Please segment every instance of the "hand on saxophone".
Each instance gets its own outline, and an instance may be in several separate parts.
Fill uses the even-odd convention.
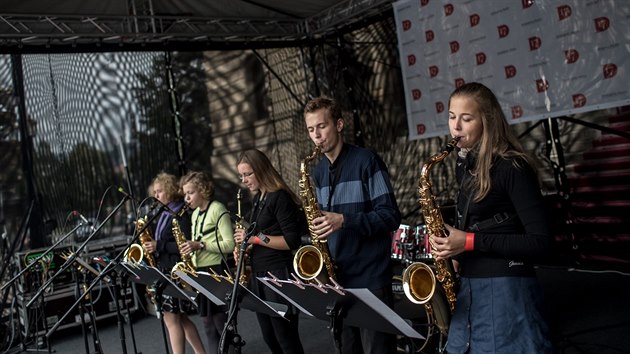
[[[341,229],[343,225],[344,219],[343,214],[324,211],[322,211],[322,216],[313,219],[313,231],[317,234],[319,239],[325,239],[331,234]]]
[[[153,241],[155,240],[151,241],[145,242],[142,244],[143,249],[144,247],[145,252],[152,253],[154,253],[157,247],[157,241]]]
[[[236,244],[238,244],[242,243],[245,238],[246,234],[246,230],[242,228],[238,228],[234,230],[234,240]],[[248,240],[248,243],[251,243],[249,242],[252,239]]]
[[[432,248],[432,254],[437,260],[449,258],[464,252],[464,248],[466,239],[466,232],[456,229],[449,225],[443,224],[448,233],[448,237],[430,235],[429,241]]]
[[[202,248],[201,243],[202,242],[192,241],[186,241],[186,242],[182,244],[181,251],[184,255],[187,255]]]

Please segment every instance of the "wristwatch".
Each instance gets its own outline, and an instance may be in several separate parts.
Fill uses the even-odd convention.
[[[258,237],[263,243],[268,244],[270,241],[270,237],[265,234],[261,232],[258,235]]]
[[[200,245],[200,250],[205,250],[206,247],[204,242],[200,241],[199,240],[201,247]]]

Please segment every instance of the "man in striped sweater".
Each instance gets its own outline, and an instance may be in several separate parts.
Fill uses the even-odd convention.
[[[332,98],[320,97],[309,101],[304,110],[304,117],[310,138],[316,145],[320,145],[322,153],[326,156],[313,168],[312,174],[315,183],[318,202],[323,215],[313,220],[314,231],[322,240],[327,238],[331,256],[336,267],[336,276],[339,283],[345,288],[367,288],[386,304],[392,306],[390,255],[391,255],[391,231],[396,230],[400,224],[401,216],[393,192],[386,166],[379,156],[373,151],[343,142],[344,120],[338,103]],[[342,353],[396,353],[395,336],[358,327],[343,327],[341,337],[341,345]]]

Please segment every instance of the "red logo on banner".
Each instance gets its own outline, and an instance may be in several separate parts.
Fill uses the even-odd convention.
[[[485,53],[482,52],[475,54],[476,60],[477,65],[481,65],[485,63],[487,58],[485,54]]]
[[[473,27],[477,26],[480,22],[480,16],[477,14],[472,14],[474,15],[470,15],[469,20],[470,18],[470,26]]]
[[[542,42],[541,38],[536,36],[533,36],[528,39],[530,50],[531,51],[536,50],[541,48]]]
[[[430,0],[420,0],[420,4],[421,6],[425,6],[429,4]]]
[[[430,77],[434,77],[438,75],[439,71],[439,68],[436,66],[431,66],[430,65],[429,70]]]
[[[534,3],[534,0],[521,0],[523,9],[531,7]]]
[[[444,10],[445,16],[449,16],[453,14],[454,10],[454,6],[451,4],[447,4],[445,5],[444,6]]]
[[[568,49],[564,51],[565,57],[565,62],[568,64],[572,64],[576,62],[579,58],[579,52],[575,49]]]
[[[419,100],[421,98],[422,94],[420,90],[418,89],[412,89],[412,96],[414,100]]]
[[[576,94],[572,95],[573,105],[574,109],[575,108],[583,107],[586,103],[586,98],[583,94],[579,93],[580,94]]]
[[[499,36],[499,38],[503,38],[508,36],[510,31],[508,26],[506,25],[501,25],[497,27]]]
[[[426,42],[430,42],[434,40],[435,36],[433,31],[432,30],[428,30],[425,32],[425,36]]]
[[[610,22],[608,18],[606,17],[599,17],[595,19],[594,20],[595,24],[595,28],[597,32],[601,32],[605,31],[609,28]]]
[[[617,67],[615,64],[611,63],[609,64],[605,64],[603,67],[603,75],[605,79],[611,78],[615,76],[617,72]]]
[[[536,88],[537,92],[545,92],[549,87],[548,81],[543,79],[537,79],[536,82]]]
[[[514,78],[512,77],[516,76],[517,71],[515,67],[516,66],[510,65],[504,67],[505,74],[507,79]]]
[[[408,31],[412,26],[412,22],[409,20],[404,20],[403,19],[402,24],[403,31]]]
[[[464,85],[465,83],[464,79],[462,78],[457,78],[456,80],[455,78],[454,84],[455,82],[455,87],[458,88]]]
[[[436,102],[436,111],[437,113],[441,113],[443,112],[445,107],[443,103],[441,102]]]
[[[418,124],[417,127],[417,134],[419,135],[423,135],[426,131],[426,126],[423,124]]]
[[[571,16],[572,14],[572,10],[570,6],[568,5],[562,5],[557,8],[557,9],[559,20],[563,20]]]
[[[459,49],[460,47],[458,41],[453,41],[449,43],[451,52],[451,54],[456,53]]]
[[[523,113],[522,107],[520,106],[513,106],[511,109],[512,114],[512,118],[515,119],[522,117]]]
[[[415,55],[411,54],[412,55],[408,55],[408,64],[409,66],[413,66],[416,62],[416,58]]]

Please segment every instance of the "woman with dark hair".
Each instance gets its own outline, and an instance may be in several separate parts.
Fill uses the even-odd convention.
[[[181,250],[186,254],[193,252],[193,262],[197,270],[209,272],[211,268],[218,274],[223,274],[228,267],[225,261],[226,255],[231,253],[234,247],[232,224],[225,205],[214,199],[214,184],[206,173],[192,171],[181,178],[180,183],[184,193],[187,204],[194,210],[192,214],[192,240],[187,242]],[[209,353],[219,353],[219,341],[227,319],[227,314],[224,306],[217,306],[204,296],[200,296],[200,302],[199,311],[203,321],[208,343]]]
[[[185,354],[185,340],[187,340],[197,354],[206,353],[195,324],[188,317],[187,313],[193,312],[191,303],[162,293],[161,298],[161,307],[164,317],[164,321],[167,327],[173,354]],[[146,251],[153,254],[161,271],[169,275],[174,265],[181,260],[179,248],[173,234],[173,219],[177,217],[182,232],[190,240],[190,217],[185,212],[182,216],[174,215],[168,210],[164,210],[160,215],[154,235],[154,240],[144,243],[143,246]],[[152,182],[151,188],[155,198],[177,214],[185,205],[175,176],[167,173],[159,173]]]
[[[253,195],[253,207],[249,220],[255,228],[255,235],[248,239],[251,249],[249,253],[252,273],[249,279],[251,291],[264,300],[285,304],[289,307],[285,319],[257,313],[257,318],[265,341],[272,353],[304,353],[299,336],[298,325],[298,310],[282,297],[256,279],[271,273],[280,279],[289,279],[293,257],[292,250],[299,248],[301,241],[300,224],[304,217],[300,215],[300,199],[287,185],[264,153],[255,149],[244,151],[238,159],[237,168],[241,180]],[[234,233],[234,238],[237,243],[244,242],[247,230],[237,229]]]
[[[449,98],[449,127],[451,136],[459,138],[456,174],[460,187],[457,203],[457,222],[455,226],[445,225],[449,237],[430,236],[434,255],[439,258],[454,257],[461,278],[455,309],[449,329],[447,348],[448,353],[553,353],[548,326],[545,320],[542,289],[538,283],[533,264],[547,255],[552,246],[552,239],[546,218],[544,204],[535,169],[517,139],[510,130],[498,100],[492,91],[480,83],[468,83],[456,89]]]

